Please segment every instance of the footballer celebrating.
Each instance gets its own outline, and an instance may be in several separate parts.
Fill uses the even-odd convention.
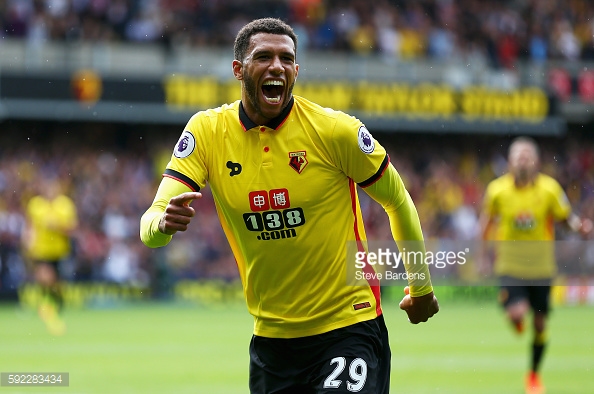
[[[186,230],[196,212],[189,204],[202,196],[198,191],[208,183],[211,188],[221,224],[236,259],[248,310],[254,317],[254,331],[250,346],[250,393],[388,393],[391,355],[382,310],[378,283],[371,282],[364,286],[346,286],[346,243],[355,242],[364,247],[365,233],[357,193],[357,185],[383,206],[388,214],[394,239],[422,241],[423,237],[416,209],[387,153],[359,120],[341,112],[322,107],[291,93],[300,68],[296,62],[297,38],[291,27],[278,19],[265,18],[252,21],[240,30],[235,40],[232,72],[241,85],[241,100],[195,114],[188,122],[177,144],[152,204],[141,218],[141,239],[149,247],[165,246],[176,232]],[[407,269],[426,274],[423,282],[410,282],[400,306],[406,312],[411,323],[425,322],[439,310],[426,265],[421,264]]]
[[[546,345],[546,320],[549,310],[550,287],[556,271],[554,248],[555,233],[553,225],[555,221],[563,221],[574,231],[588,234],[592,229],[592,222],[588,219],[581,219],[572,213],[570,205],[564,191],[556,180],[538,171],[539,161],[538,147],[535,141],[527,137],[518,137],[510,144],[508,156],[509,172],[494,180],[487,186],[481,220],[483,238],[497,241],[497,254],[495,262],[495,272],[501,279],[500,299],[513,326],[519,334],[524,330],[524,318],[528,311],[532,308],[534,333],[532,347],[531,368],[526,380],[526,394],[539,394],[545,391],[538,373]]]

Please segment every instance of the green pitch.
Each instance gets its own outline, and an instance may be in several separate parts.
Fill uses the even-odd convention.
[[[253,322],[242,305],[222,305],[210,308],[176,304],[151,304],[147,303],[102,309],[71,309],[64,312],[67,334],[58,338],[49,335],[36,313],[10,305],[0,306],[0,372],[69,372],[70,386],[66,388],[26,388],[18,390],[0,386],[0,394],[5,393],[187,393],[224,394],[247,393],[248,348]],[[442,311],[429,324],[411,325],[393,302],[384,308],[391,337],[393,357],[392,391],[396,393],[522,393],[524,375],[528,364],[529,332],[520,337],[512,332],[494,302],[462,302],[442,301]],[[550,344],[543,366],[543,379],[550,394],[594,393],[594,308],[582,306],[556,307],[551,319]]]

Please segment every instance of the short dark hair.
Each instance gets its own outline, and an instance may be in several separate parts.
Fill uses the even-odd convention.
[[[291,26],[277,18],[260,18],[262,19],[257,19],[245,25],[237,34],[234,44],[234,56],[235,60],[243,61],[249,46],[251,37],[258,33],[266,33],[282,35],[286,35],[290,37],[294,44],[295,54],[297,50],[297,37]]]

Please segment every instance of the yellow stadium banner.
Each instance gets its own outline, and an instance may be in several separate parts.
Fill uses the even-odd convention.
[[[413,119],[445,119],[460,115],[466,120],[522,120],[532,122],[540,122],[550,114],[549,98],[543,89],[536,87],[524,87],[509,91],[495,89],[482,86],[472,86],[459,90],[445,84],[428,83],[412,84],[399,82],[339,81],[301,81],[295,88],[294,93],[305,97],[324,106],[350,112],[354,111],[372,115],[399,115]],[[221,81],[213,77],[200,77],[176,74],[166,77],[163,82],[166,105],[173,110],[183,110],[199,107],[207,108],[234,101],[240,98],[240,86],[235,80]]]

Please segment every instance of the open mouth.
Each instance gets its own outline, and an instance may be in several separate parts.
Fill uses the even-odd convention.
[[[264,82],[262,87],[262,91],[265,101],[271,104],[276,104],[280,103],[284,90],[284,82],[277,80],[269,80]]]

